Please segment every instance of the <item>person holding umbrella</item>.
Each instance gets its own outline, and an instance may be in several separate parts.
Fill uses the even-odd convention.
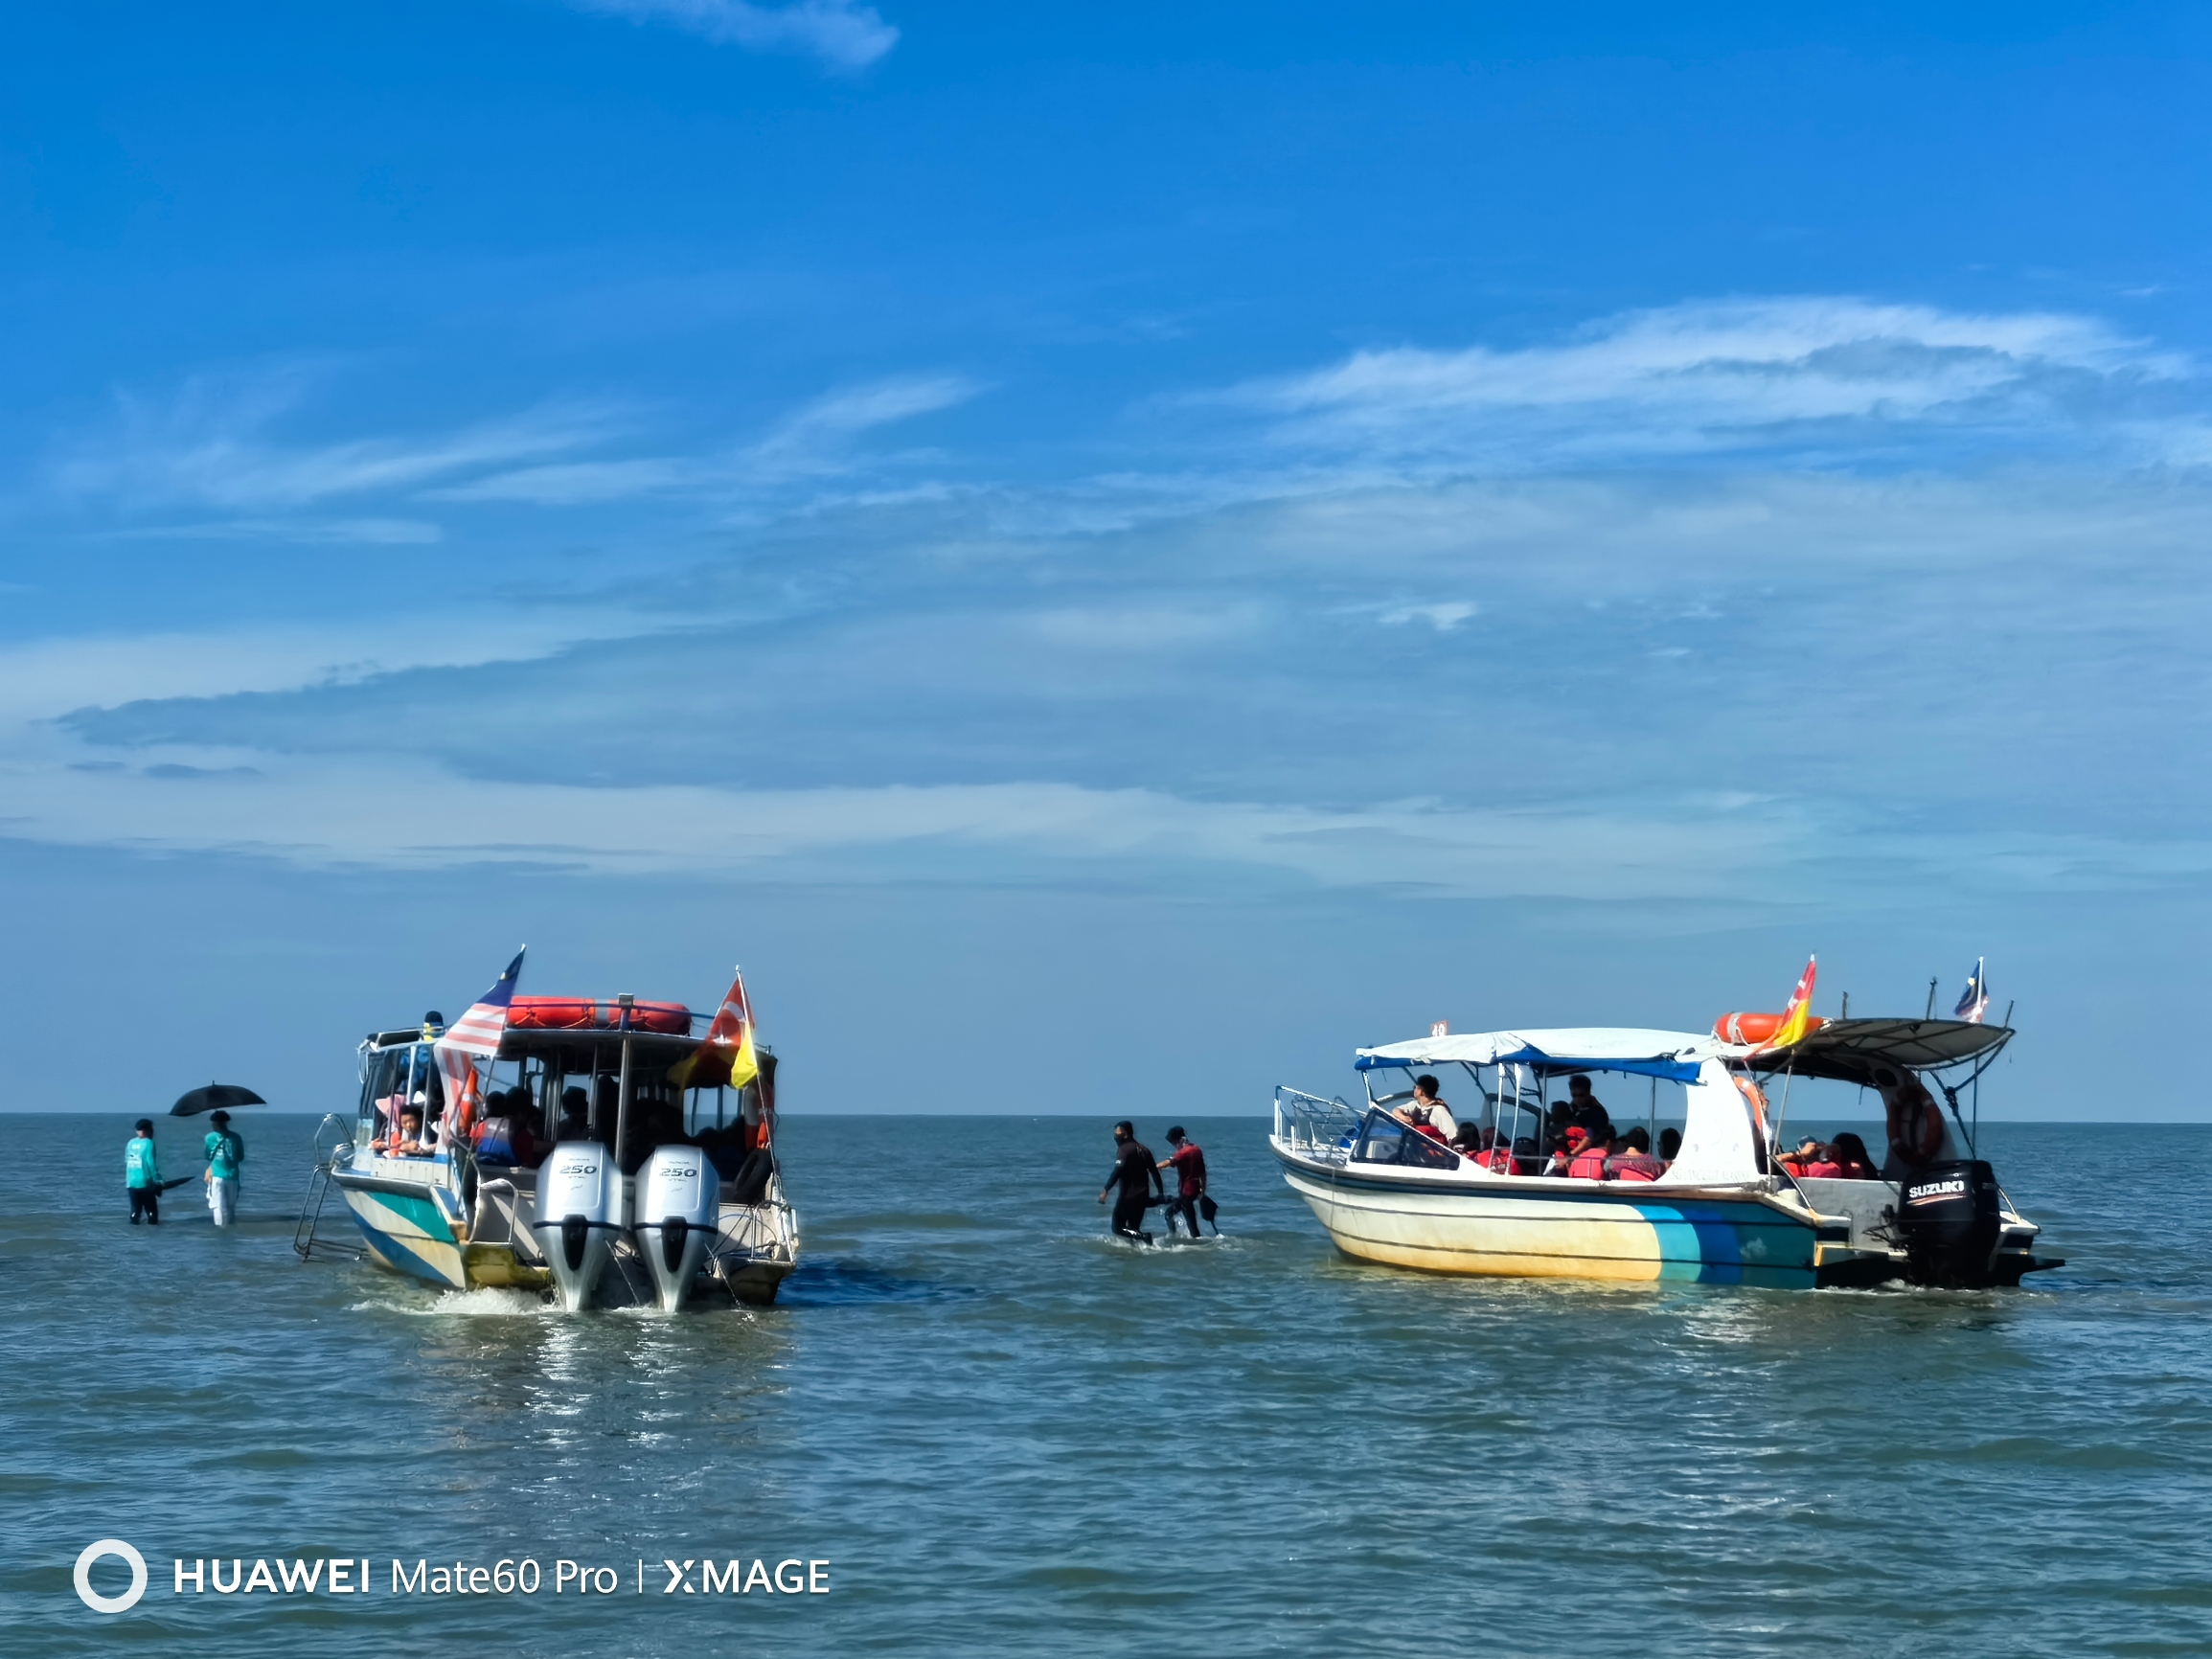
[[[240,1166],[245,1155],[242,1138],[229,1128],[229,1112],[217,1109],[210,1116],[211,1129],[202,1144],[207,1166],[203,1178],[206,1184],[208,1203],[216,1227],[234,1224]]]

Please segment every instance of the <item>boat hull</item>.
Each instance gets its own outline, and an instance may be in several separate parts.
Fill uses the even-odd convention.
[[[335,1172],[336,1185],[374,1261],[386,1269],[445,1288],[490,1287],[541,1289],[553,1282],[548,1267],[524,1262],[511,1243],[468,1241],[443,1186],[397,1178],[391,1173],[346,1170]],[[721,1281],[731,1298],[751,1306],[770,1306],[797,1261],[798,1235],[796,1216],[778,1195],[773,1203],[757,1206],[722,1205],[712,1243],[702,1252],[706,1271],[692,1284],[688,1300],[701,1298],[710,1278]],[[655,1300],[646,1263],[626,1232],[610,1264],[619,1270],[603,1275],[588,1300],[606,1307],[650,1304]]]
[[[338,1188],[374,1261],[391,1270],[448,1288],[467,1288],[470,1283],[467,1248],[431,1189],[339,1172]]]
[[[1644,1283],[1669,1281],[1807,1289],[1868,1269],[1816,1216],[1799,1216],[1759,1193],[1666,1192],[1653,1188],[1526,1178],[1509,1181],[1428,1180],[1371,1173],[1296,1158],[1278,1149],[1289,1186],[1307,1202],[1337,1249],[1354,1259],[1446,1274],[1588,1279]]]

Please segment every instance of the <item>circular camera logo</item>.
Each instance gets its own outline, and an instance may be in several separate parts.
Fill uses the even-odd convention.
[[[73,1575],[74,1586],[80,1600],[95,1612],[112,1615],[126,1611],[140,1601],[148,1587],[148,1570],[144,1557],[132,1545],[120,1539],[109,1538],[97,1541],[86,1547],[77,1558]],[[118,1557],[128,1564],[131,1577],[127,1590],[117,1596],[103,1596],[93,1589],[90,1575],[93,1564],[108,1557]]]

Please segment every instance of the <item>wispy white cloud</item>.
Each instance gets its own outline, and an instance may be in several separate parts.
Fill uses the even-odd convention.
[[[1403,625],[1418,620],[1426,622],[1439,632],[1451,632],[1478,611],[1472,602],[1440,602],[1425,603],[1405,603],[1387,605],[1380,610],[1377,620],[1384,625]]]
[[[600,461],[580,460],[499,470],[426,492],[437,500],[507,501],[557,507],[652,496],[723,497],[756,494],[811,481],[847,476],[880,464],[881,458],[864,453],[856,442],[871,430],[965,402],[981,390],[975,383],[956,375],[890,377],[829,394],[807,403],[776,421],[764,436],[736,447],[683,456]]]
[[[634,23],[663,23],[714,42],[756,51],[782,52],[812,57],[836,69],[853,73],[879,59],[895,46],[900,33],[872,7],[850,0],[799,0],[784,5],[753,5],[744,0],[570,0],[579,10],[623,17]]]
[[[851,441],[869,430],[963,403],[982,389],[972,381],[954,375],[891,377],[826,395],[794,412],[759,442],[739,451],[729,470],[736,479],[750,484],[770,484],[851,470]]]
[[[498,471],[465,483],[442,487],[425,492],[432,499],[451,501],[508,502],[553,507],[583,505],[675,492],[699,482],[702,469],[696,463],[677,458],[657,457],[624,460],[559,463]]]
[[[145,526],[109,533],[112,539],[239,541],[269,540],[308,544],[427,545],[442,540],[443,527],[427,520],[383,517],[329,519],[305,517],[224,519]]]
[[[165,402],[125,393],[117,398],[117,420],[107,431],[82,436],[54,464],[52,481],[65,495],[99,498],[128,510],[158,509],[185,505],[256,513],[302,509],[338,498],[406,492],[464,474],[547,458],[603,440],[614,413],[604,405],[554,405],[453,430],[405,438],[359,438],[320,444],[285,443],[268,436],[268,427],[298,404],[306,376],[294,371],[280,371],[243,382],[194,380]]]
[[[1364,350],[1319,371],[1252,381],[1195,400],[1270,418],[1277,440],[1318,453],[1392,458],[1452,458],[1505,466],[1666,458],[1781,444],[1852,452],[1915,425],[2028,436],[2047,429],[2127,438],[2161,460],[2169,447],[2201,447],[2207,427],[2201,412],[2166,395],[2197,374],[2187,357],[2120,334],[2097,319],[2050,313],[1969,314],[1838,297],[1690,304],[1608,317],[1564,341],[1506,350],[1480,345],[1451,352],[1411,347]]]

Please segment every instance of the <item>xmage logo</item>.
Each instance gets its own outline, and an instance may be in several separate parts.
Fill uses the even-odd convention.
[[[96,1612],[108,1615],[120,1614],[134,1606],[144,1595],[148,1585],[148,1571],[144,1557],[132,1545],[121,1539],[107,1538],[91,1543],[80,1553],[74,1566],[73,1580],[77,1593],[85,1605]],[[103,1596],[93,1589],[90,1575],[93,1564],[110,1556],[120,1557],[128,1564],[131,1577],[127,1590],[117,1596]]]

